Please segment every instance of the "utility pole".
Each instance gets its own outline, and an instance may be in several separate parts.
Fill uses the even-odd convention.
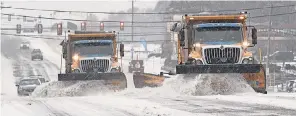
[[[134,0],[132,0],[132,18],[131,27],[132,25],[131,29],[132,33],[131,31],[132,35],[132,42],[133,44],[133,35],[134,31],[133,28],[134,14]],[[134,48],[132,44],[132,51],[131,50],[132,54],[131,56],[132,58],[133,61]]]
[[[269,70],[269,62],[270,48],[270,36],[272,23],[271,20],[272,11],[273,7],[272,2],[270,2],[271,5],[269,17],[269,24],[268,35],[268,39],[267,54],[267,64],[266,64],[267,78],[269,78],[270,80],[270,87],[271,85],[271,81]]]

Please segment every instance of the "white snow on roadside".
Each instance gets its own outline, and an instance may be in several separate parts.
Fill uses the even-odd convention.
[[[13,97],[17,96],[17,93],[15,83],[15,79],[13,78],[15,78],[12,73],[13,73],[13,70],[11,61],[5,57],[1,54],[1,84],[0,82],[1,86],[1,95],[2,97],[6,96]]]
[[[267,97],[270,95],[265,95],[257,93],[244,93],[246,94],[228,95],[223,95],[205,96],[199,96],[198,98],[217,100],[222,100],[235,102],[239,102],[249,104],[258,104],[271,106],[282,107],[287,109],[291,109],[296,110],[296,99],[286,99],[279,97],[273,97],[275,98]]]

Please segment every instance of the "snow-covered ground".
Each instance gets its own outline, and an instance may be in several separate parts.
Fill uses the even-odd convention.
[[[292,116],[296,114],[296,94],[292,93],[270,93],[266,95],[255,93],[252,91],[248,91],[244,93],[235,93],[228,95],[193,95],[192,93],[204,86],[195,86],[200,83],[199,80],[195,80],[188,82],[181,80],[179,76],[174,77],[166,80],[163,87],[155,88],[148,88],[136,89],[133,87],[132,74],[126,73],[128,81],[128,89],[118,92],[95,92],[87,96],[76,96],[72,97],[66,96],[61,96],[57,97],[53,96],[49,98],[45,97],[18,97],[16,94],[16,88],[14,85],[14,81],[12,63],[15,62],[15,57],[12,53],[8,59],[1,55],[1,89],[2,103],[1,114],[5,116],[15,115],[40,116],[57,115],[78,116],[85,115],[90,116],[94,115],[115,116],[129,115],[140,116],[178,116],[182,115],[186,116],[195,115],[220,115],[224,116],[235,115],[285,115]],[[32,62],[28,60],[32,67],[37,69],[37,72],[44,73],[43,75],[50,75],[50,80],[55,81],[59,72],[60,62],[60,50],[59,46],[60,40],[47,40],[27,38],[22,38],[31,42],[32,48],[39,48],[43,51],[45,60],[43,61]],[[153,58],[145,59],[145,72],[154,73],[158,74],[163,63],[163,59]],[[125,73],[127,68],[130,54],[126,53],[123,62]],[[2,51],[11,49],[12,45],[8,46],[7,45],[3,47],[1,53],[9,53]],[[1,42],[1,46],[10,42],[18,44],[17,41],[5,40],[5,43]],[[7,36],[2,36],[3,39],[9,39]]]

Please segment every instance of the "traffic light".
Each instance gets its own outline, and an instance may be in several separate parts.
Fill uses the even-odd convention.
[[[124,22],[120,22],[120,30],[123,31],[124,29]]]
[[[26,16],[23,16],[23,22],[26,22]]]
[[[37,27],[38,34],[41,34],[43,31],[43,25],[42,24],[38,24]]]
[[[8,21],[11,21],[11,15],[8,15]]]
[[[104,29],[104,23],[102,22],[100,22],[100,30],[103,31]]]
[[[17,24],[16,26],[17,30],[16,28],[16,33],[19,34],[21,33],[21,24]]]
[[[57,26],[57,35],[62,35],[62,23],[58,23]]]
[[[81,31],[86,31],[86,22],[82,22],[81,25]]]

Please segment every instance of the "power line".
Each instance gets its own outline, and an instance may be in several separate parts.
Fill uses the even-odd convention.
[[[2,13],[0,14],[4,15],[17,16],[22,17],[37,18],[43,19],[58,20],[74,21],[79,21],[94,22],[116,22],[120,23],[118,22],[132,23],[131,21],[109,21],[111,20],[103,21],[94,21],[90,20],[76,19],[71,19],[57,18],[47,17],[37,16],[39,17],[35,16],[21,15],[14,14],[10,14]],[[133,21],[133,23],[161,23],[174,22],[180,22],[178,21],[162,21],[146,22],[141,22]]]
[[[58,18],[42,17],[31,16],[25,15],[20,15],[12,14],[0,13],[3,15],[19,16],[22,17],[38,18],[44,19],[57,20],[75,21],[79,21],[94,22],[122,22],[122,21],[97,21],[86,20],[78,19],[68,19]],[[271,16],[277,16],[284,15],[295,14],[296,12],[291,12],[289,13],[283,13],[270,15],[266,15],[254,16],[248,18],[259,18]],[[181,22],[179,21],[162,21],[146,22],[136,22],[134,21],[133,23],[146,23],[144,24],[151,23],[160,23],[175,22]],[[123,21],[123,22],[128,23],[132,23],[131,21]]]
[[[87,11],[83,11],[67,10],[61,10],[45,9],[40,9],[28,8],[12,7],[1,7],[2,9],[6,8],[7,9],[26,10],[39,11],[56,12],[62,12],[73,13],[71,12],[81,13],[98,14],[132,14],[127,12],[101,12]],[[235,9],[219,10],[206,11],[192,12],[143,12],[133,13],[133,14],[187,14],[186,13],[190,14],[194,13],[211,12],[224,12],[237,11],[241,11],[245,10],[249,11],[254,10],[258,10],[267,8],[271,8],[271,6],[267,6],[267,7],[248,8],[240,9]],[[273,6],[273,8],[287,7],[291,7],[296,5],[291,4],[293,5],[287,5]]]
[[[274,14],[267,15],[255,16],[249,18],[258,18],[272,16],[278,16],[291,14],[295,14],[296,12],[288,12],[290,13],[286,13]]]
[[[48,39],[59,40],[63,40],[63,36],[59,36],[47,35],[39,36],[41,35],[27,35],[19,34],[15,34],[1,33],[1,35],[13,36],[24,37],[36,38],[41,39]],[[135,36],[144,36],[159,35],[165,35],[160,33],[159,34],[155,33],[157,34],[148,34],[136,35],[132,35]],[[149,40],[147,41],[146,39],[146,42],[155,42],[159,41],[157,42],[162,41],[173,41],[171,40]],[[121,36],[133,36],[130,34],[125,34],[127,35],[119,35]],[[134,42],[132,41],[118,41],[121,42]],[[141,41],[133,41],[136,42],[143,42]],[[59,38],[60,37],[62,38]]]

